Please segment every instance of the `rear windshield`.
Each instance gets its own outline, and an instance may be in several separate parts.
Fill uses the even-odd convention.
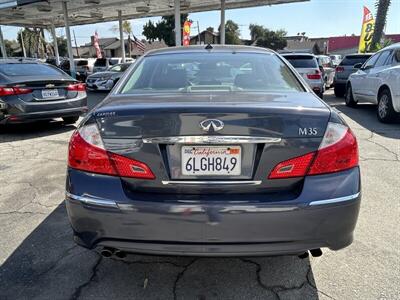
[[[298,68],[318,68],[318,66],[317,62],[315,58],[311,56],[285,56],[285,60],[286,59],[290,62],[293,67]]]
[[[25,64],[18,63],[13,64],[0,64],[0,72],[8,76],[29,76],[52,75],[59,75],[64,74],[56,68],[49,65],[41,64],[35,64],[23,63]]]
[[[109,62],[110,65],[114,65],[119,63],[119,59],[110,59]]]
[[[348,56],[344,57],[340,64],[342,66],[353,66],[356,64],[360,63],[364,63],[370,56],[371,55],[355,55],[353,56]]]
[[[103,67],[107,65],[107,60],[104,58],[100,59],[96,59],[96,60],[94,64],[94,66],[98,66]]]
[[[195,92],[220,91],[275,91],[279,92],[290,91],[304,91],[296,77],[280,58],[274,54],[242,53],[177,53],[179,54],[158,55],[145,57],[136,67],[120,91],[123,94],[160,92],[165,91]]]
[[[80,61],[76,61],[76,65],[79,66],[87,66],[88,65],[88,61],[86,60],[78,60]]]

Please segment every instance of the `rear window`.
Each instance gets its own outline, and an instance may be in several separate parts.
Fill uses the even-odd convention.
[[[119,59],[110,59],[109,62],[110,65],[114,65],[119,63]]]
[[[94,66],[102,67],[107,66],[107,60],[105,58],[99,59],[100,58],[96,59],[95,64],[94,62]]]
[[[79,66],[87,66],[88,65],[88,61],[86,60],[78,60],[80,61],[76,61],[76,65]]]
[[[368,58],[369,60],[370,55],[356,55],[352,56],[347,56],[341,61],[340,65],[343,66],[355,66],[353,65],[360,63],[364,63]]]
[[[309,56],[285,56],[285,60],[286,58],[291,64],[294,68],[318,68],[318,65],[316,60],[315,57]]]
[[[130,77],[119,92],[123,94],[148,93],[168,91],[193,92],[227,91],[231,92],[250,91],[269,91],[273,92],[300,91],[305,91],[295,76],[279,57],[274,54],[242,53],[199,53],[177,53],[179,54],[158,55],[145,57],[129,76]]]
[[[24,64],[16,63],[14,64],[0,64],[0,72],[6,75],[7,76],[29,76],[52,75],[59,75],[64,74],[56,68],[49,65],[41,64],[30,64],[28,63]]]

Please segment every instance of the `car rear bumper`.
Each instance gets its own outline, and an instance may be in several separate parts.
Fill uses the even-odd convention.
[[[79,98],[66,100],[38,103],[31,103],[16,99],[7,102],[4,108],[0,112],[0,124],[32,122],[32,121],[45,120],[62,117],[79,116],[87,112],[88,110],[86,96]]]
[[[312,176],[305,179],[303,190],[297,198],[289,201],[268,202],[268,196],[260,195],[260,201],[246,201],[246,195],[242,195],[243,201],[197,201],[191,197],[187,200],[183,197],[178,201],[167,201],[168,195],[149,195],[149,201],[131,199],[132,195],[128,198],[124,193],[120,179],[108,176],[89,174],[72,169],[68,170],[66,203],[68,213],[77,243],[87,248],[110,247],[129,252],[172,255],[220,256],[298,254],[310,249],[325,247],[335,250],[343,248],[351,244],[360,206],[359,168],[350,170],[333,175]]]

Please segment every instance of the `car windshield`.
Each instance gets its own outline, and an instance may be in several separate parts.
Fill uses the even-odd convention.
[[[86,60],[79,60],[75,62],[77,66],[87,66],[88,65],[88,61]]]
[[[12,63],[10,64],[0,64],[0,72],[8,76],[29,76],[52,75],[62,75],[63,73],[56,68],[49,65],[41,64],[35,64],[23,63],[25,64],[17,63]]]
[[[286,59],[290,62],[293,67],[298,68],[318,68],[318,66],[317,62],[315,58],[311,56],[302,56],[298,55],[300,56],[285,56],[285,60]]]
[[[120,65],[116,65],[109,68],[108,71],[115,72],[123,72],[127,70],[130,65],[131,64],[118,64]]]
[[[119,59],[110,59],[109,62],[110,65],[114,65],[119,63]]]
[[[292,72],[279,57],[274,54],[244,53],[179,53],[167,55],[157,55],[145,57],[136,67],[121,89],[119,93],[127,94],[169,91],[191,92],[224,91],[273,91],[277,92],[296,91],[305,91],[300,83]]]
[[[371,56],[369,55],[355,55],[353,56],[347,56],[341,61],[340,65],[343,66],[354,66],[355,64],[362,63],[362,64]]]

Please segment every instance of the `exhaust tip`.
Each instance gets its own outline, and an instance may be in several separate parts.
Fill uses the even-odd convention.
[[[305,252],[297,256],[301,259],[305,259],[309,257],[309,255],[308,251]]]
[[[100,253],[103,257],[107,258],[111,257],[113,253],[113,249],[107,248],[103,248]]]
[[[126,257],[126,253],[123,251],[118,250],[115,252],[115,256],[119,258],[121,258],[121,259]]]
[[[313,257],[318,257],[322,256],[323,253],[321,249],[319,248],[317,249],[311,249],[310,252]]]

